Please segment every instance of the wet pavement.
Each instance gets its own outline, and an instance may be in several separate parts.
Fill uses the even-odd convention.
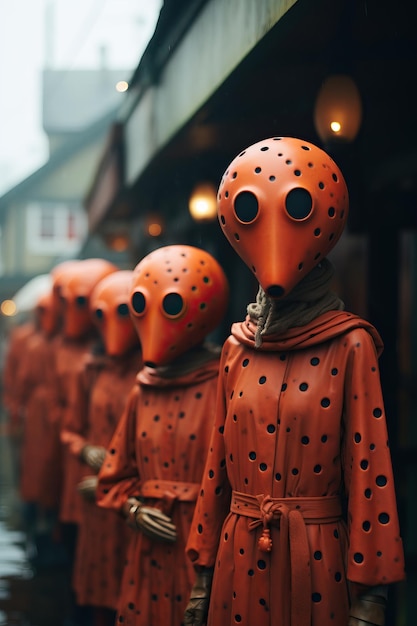
[[[47,564],[35,565],[35,559],[25,529],[25,508],[18,495],[15,455],[11,442],[7,435],[4,414],[0,418],[0,626],[65,626],[68,622],[68,617],[70,602],[70,573],[64,559],[58,558]]]

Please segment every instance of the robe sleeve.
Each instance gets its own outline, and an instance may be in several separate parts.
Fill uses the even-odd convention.
[[[230,510],[231,488],[227,475],[225,446],[223,434],[226,415],[225,390],[225,378],[227,374],[226,361],[228,353],[227,342],[223,348],[217,386],[216,411],[201,487],[197,501],[186,547],[186,553],[195,566],[213,567],[215,562],[223,523]]]
[[[96,501],[99,506],[121,512],[123,506],[128,498],[140,495],[141,480],[137,469],[135,444],[136,440],[136,423],[137,397],[140,389],[135,385],[129,395],[126,406],[107,449],[106,456],[98,475],[98,484],[96,494]]]
[[[400,533],[392,466],[376,349],[371,335],[363,329],[358,329],[348,334],[344,349],[348,349],[345,388],[344,435],[343,448],[344,486],[348,500],[348,519],[349,546],[347,558],[347,578],[352,582],[368,586],[382,585],[404,580],[404,557]]]

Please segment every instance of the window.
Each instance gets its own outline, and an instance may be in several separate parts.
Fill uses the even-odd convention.
[[[60,254],[64,255],[74,253],[79,249],[87,233],[87,220],[83,209],[79,206],[60,203],[29,203],[27,207],[27,246],[29,251],[36,254],[51,255]]]

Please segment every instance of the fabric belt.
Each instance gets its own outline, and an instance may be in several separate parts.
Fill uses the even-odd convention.
[[[262,494],[254,495],[233,491],[230,512],[253,519],[248,525],[251,531],[262,525],[263,531],[258,541],[259,551],[271,552],[273,548],[269,525],[278,526],[280,530],[279,546],[280,558],[277,565],[280,584],[276,585],[271,580],[271,588],[274,594],[282,593],[280,601],[284,618],[282,623],[298,626],[311,626],[311,608],[312,598],[310,562],[310,552],[307,535],[306,524],[321,524],[334,523],[340,520],[343,514],[339,496],[307,497],[275,498]]]
[[[148,498],[155,498],[159,499],[164,498],[170,498],[184,502],[192,502],[196,501],[200,488],[200,483],[178,481],[162,480],[154,479],[156,480],[146,480],[141,486],[140,493],[141,497]]]

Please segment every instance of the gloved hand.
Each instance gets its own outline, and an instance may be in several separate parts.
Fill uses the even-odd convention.
[[[175,542],[177,537],[176,532],[176,527],[172,522],[171,518],[155,507],[151,507],[141,504],[138,500],[130,506],[127,521],[130,526],[140,530],[149,537],[160,541]]]
[[[350,609],[350,614],[348,626],[385,626],[385,613],[386,599],[380,596],[368,594],[364,594],[358,596],[353,602]]]
[[[96,490],[98,482],[98,478],[95,474],[94,476],[88,476],[84,477],[84,479],[80,481],[77,486],[77,490],[81,495],[84,499],[90,502],[95,502],[96,496]]]
[[[97,472],[99,471],[106,455],[106,448],[100,446],[96,446],[88,444],[82,448],[80,456],[83,461],[93,469]]]
[[[195,582],[191,591],[190,598],[184,614],[184,626],[201,626],[206,625],[209,606],[211,588],[213,573],[213,568],[203,568],[197,572]]]

